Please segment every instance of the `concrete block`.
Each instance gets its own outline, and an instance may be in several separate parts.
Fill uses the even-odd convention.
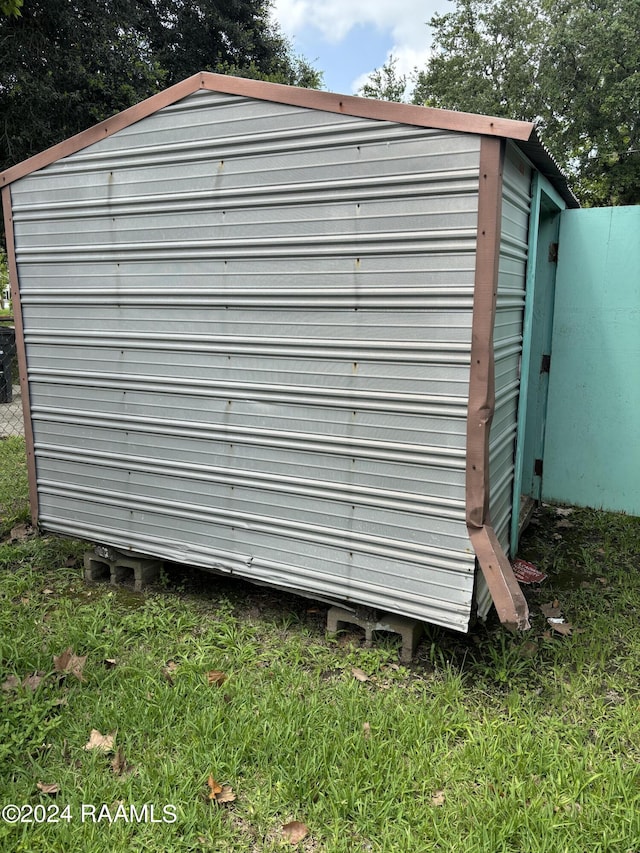
[[[398,633],[402,639],[400,658],[403,662],[410,662],[414,654],[423,631],[423,624],[414,619],[394,614],[380,614],[375,610],[363,608],[353,611],[333,605],[327,613],[327,632],[336,633],[347,625],[355,625],[365,630],[365,642],[370,645],[376,632]]]
[[[93,551],[86,552],[84,558],[85,574],[85,581],[96,581],[109,579],[111,584],[118,585],[133,575],[135,591],[141,591],[145,585],[154,581],[158,578],[163,565],[162,561],[134,554],[124,554],[113,549],[100,546]]]

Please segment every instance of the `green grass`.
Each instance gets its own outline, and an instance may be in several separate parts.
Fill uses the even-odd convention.
[[[0,802],[69,809],[71,821],[0,826],[0,850],[34,853],[102,851],[321,851],[541,853],[636,853],[640,848],[640,758],[639,519],[579,509],[565,517],[543,507],[523,544],[522,555],[550,573],[542,588],[528,592],[534,623],[528,635],[510,636],[492,622],[465,636],[430,628],[412,665],[399,665],[393,643],[363,649],[359,636],[325,637],[325,606],[226,579],[169,568],[163,586],[143,594],[82,581],[82,544],[47,535],[0,547],[0,683],[41,673],[36,691],[20,686],[4,691],[0,719]],[[19,442],[1,442],[0,501],[14,520],[25,517],[25,489]],[[81,821],[81,804],[102,806],[154,804],[156,820],[164,805],[176,806],[176,823]],[[133,770],[119,775],[112,766],[113,756],[85,750],[92,729],[115,734],[115,746]],[[568,638],[552,636],[538,605],[556,599],[576,631]],[[86,658],[81,680],[54,672],[53,657],[69,647]],[[209,775],[232,787],[238,799],[226,806],[207,800]],[[306,823],[310,835],[295,848],[283,839],[280,827],[292,819]],[[221,686],[207,684],[208,671],[222,670],[228,678]],[[40,793],[37,782],[58,784],[57,796]],[[352,666],[365,670],[369,681],[354,679]]]
[[[0,539],[4,538],[15,524],[22,522],[27,522],[30,518],[30,513],[28,505],[28,486],[25,459],[25,448],[24,439],[20,437],[10,437],[0,439]]]

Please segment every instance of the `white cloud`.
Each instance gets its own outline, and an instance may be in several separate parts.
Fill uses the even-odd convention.
[[[434,0],[426,3],[422,0],[321,0],[274,0],[274,15],[286,35],[293,36],[303,28],[308,27],[317,28],[325,40],[336,43],[342,40],[354,26],[366,24],[372,25],[380,30],[390,32],[397,44],[409,44],[417,49],[424,43],[427,31],[425,26],[436,8],[443,6],[442,0]]]
[[[415,68],[424,67],[430,51],[430,34],[427,24],[435,12],[444,12],[449,6],[448,0],[274,0],[273,12],[282,32],[291,39],[304,30],[306,34],[315,32],[319,40],[335,45],[340,43],[357,26],[372,26],[381,33],[388,34],[388,44],[393,45],[388,51],[387,58],[392,55],[398,58],[397,71],[406,75],[409,80]],[[356,91],[366,81],[367,77],[375,68],[370,68],[353,80],[352,91]]]

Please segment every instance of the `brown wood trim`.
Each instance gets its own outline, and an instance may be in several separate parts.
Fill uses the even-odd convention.
[[[5,224],[7,257],[11,287],[14,320],[23,412],[25,436],[30,503],[33,527],[37,527],[39,510],[36,475],[36,466],[29,391],[26,356],[18,275],[15,252],[15,244],[10,187],[3,187],[2,192],[2,200]]]
[[[484,135],[506,137],[524,141],[529,140],[535,131],[532,123],[455,111],[398,103],[291,86],[203,72],[203,84],[206,89],[308,108],[352,116],[424,127]]]
[[[501,230],[502,178],[504,144],[501,140],[484,136],[481,141],[478,207],[478,221],[468,413],[467,420],[466,499],[466,522],[472,544],[501,621],[510,627],[523,630],[529,628],[527,603],[492,527],[489,509],[490,483],[489,440],[495,405],[495,371],[493,341],[496,307]]]
[[[120,113],[0,173],[0,186],[7,186],[14,181],[101,140],[162,109],[202,89],[357,117],[452,131],[509,138],[522,141],[530,140],[535,131],[532,123],[460,112],[376,100],[206,72],[200,72]]]

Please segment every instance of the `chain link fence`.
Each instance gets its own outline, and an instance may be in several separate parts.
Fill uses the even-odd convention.
[[[16,352],[15,331],[12,321],[12,316],[0,317],[0,439],[10,436],[20,436],[24,434],[24,428],[21,393],[18,375],[18,369]]]

